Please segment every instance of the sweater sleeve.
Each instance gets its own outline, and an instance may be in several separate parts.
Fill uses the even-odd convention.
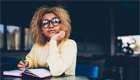
[[[51,74],[54,76],[58,76],[64,73],[67,69],[71,67],[73,61],[77,54],[77,46],[75,41],[71,40],[66,41],[63,45],[60,51],[57,46],[57,41],[53,40],[51,40],[49,44],[49,55],[46,61],[47,61],[50,69]]]
[[[35,53],[35,45],[37,44],[34,44],[30,52],[27,54],[25,62],[26,61],[30,62],[29,63],[28,69],[29,68],[33,68],[34,66],[34,62],[33,58]]]

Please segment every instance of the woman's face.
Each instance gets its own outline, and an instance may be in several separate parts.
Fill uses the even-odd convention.
[[[55,34],[59,33],[60,29],[61,26],[60,25],[61,23],[56,26],[55,23],[53,24],[53,22],[51,20],[53,20],[54,22],[57,22],[57,19],[56,18],[58,17],[55,14],[52,13],[48,13],[43,16],[42,21],[44,21],[44,23],[45,23],[45,21],[47,21],[46,23],[49,21],[49,24],[42,25],[42,27],[41,27],[42,31],[45,36],[50,39],[51,37],[54,36]],[[46,26],[46,25],[48,25]],[[56,23],[57,24],[57,23]],[[47,27],[48,26],[48,27]],[[47,27],[47,28],[46,27]]]

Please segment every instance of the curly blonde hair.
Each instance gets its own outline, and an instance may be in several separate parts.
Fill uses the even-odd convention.
[[[31,21],[30,25],[31,29],[32,37],[35,43],[39,43],[41,45],[45,45],[48,41],[47,37],[46,37],[42,34],[41,25],[40,27],[40,22],[42,19],[43,15],[45,15],[47,13],[54,13],[57,17],[61,19],[61,25],[60,23],[61,27],[61,30],[66,32],[65,36],[63,40],[65,40],[69,38],[71,29],[71,24],[70,26],[71,21],[68,13],[65,9],[59,6],[55,7],[53,7],[43,6],[39,8],[35,13]]]

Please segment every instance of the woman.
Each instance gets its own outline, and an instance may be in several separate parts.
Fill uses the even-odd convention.
[[[77,52],[77,46],[75,41],[70,39],[69,39],[71,27],[70,23],[71,21],[67,11],[64,9],[60,7],[52,7],[50,8],[46,6],[42,6],[44,7],[40,7],[35,13],[33,17],[30,26],[31,24],[31,29],[33,37],[33,39],[35,42],[35,43],[32,48],[28,55],[27,54],[25,62],[26,61],[25,65],[21,60],[18,64],[17,67],[21,70],[25,70],[25,66],[28,66],[28,68],[37,68],[42,67],[48,69],[48,67],[52,75],[53,76],[58,76],[63,74],[68,75],[75,75],[76,58]]]

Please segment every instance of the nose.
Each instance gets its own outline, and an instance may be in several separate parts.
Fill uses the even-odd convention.
[[[51,21],[49,27],[49,28],[53,28],[54,27]]]

